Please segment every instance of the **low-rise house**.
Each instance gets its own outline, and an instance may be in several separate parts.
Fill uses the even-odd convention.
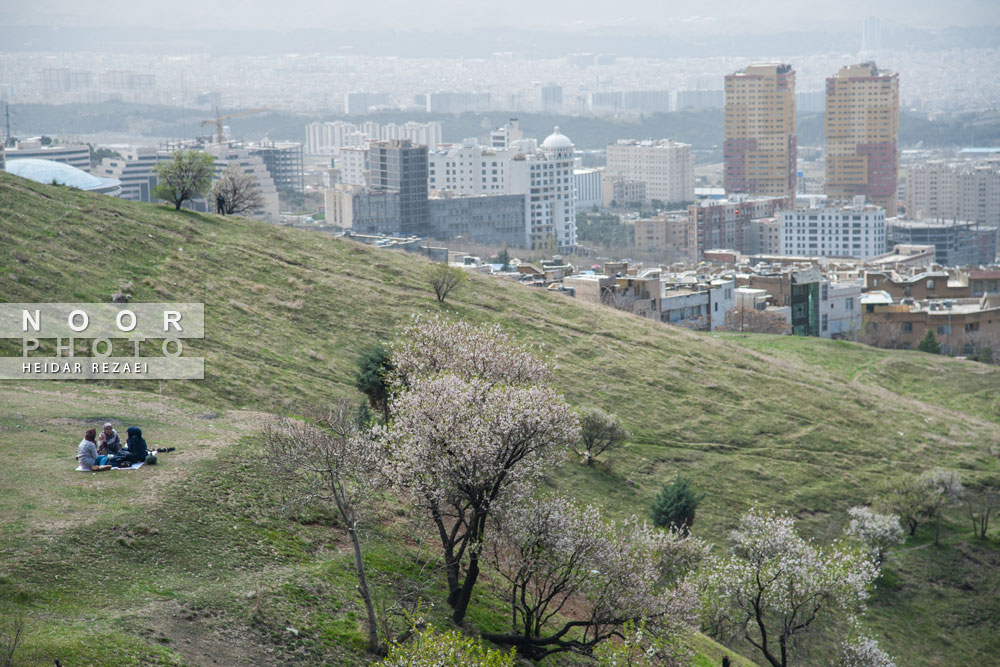
[[[915,349],[930,329],[941,347],[942,355],[971,355],[986,347],[996,349],[1000,341],[1000,295],[985,295],[979,298],[919,301],[908,299],[901,303],[866,303],[865,324],[865,333],[870,342],[881,347]]]

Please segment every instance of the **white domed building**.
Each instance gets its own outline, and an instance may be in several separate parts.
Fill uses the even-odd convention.
[[[536,149],[534,140],[521,140],[517,145],[520,151],[511,163],[511,191],[526,193],[526,247],[554,251],[570,251],[576,244],[574,163],[573,159],[574,147],[570,139],[561,133],[558,127]]]
[[[571,140],[560,132],[558,127],[539,145],[535,139],[518,138],[508,141],[514,130],[519,135],[519,128],[515,125],[503,129],[503,146],[481,146],[472,138],[459,145],[445,146],[428,153],[430,190],[461,195],[523,195],[525,208],[523,241],[519,245],[548,252],[571,251],[576,244],[576,201],[574,167],[574,146]]]

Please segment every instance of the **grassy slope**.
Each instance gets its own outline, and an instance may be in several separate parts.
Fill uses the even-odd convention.
[[[938,464],[956,468],[968,480],[1000,470],[1000,370],[909,352],[884,352],[850,344],[775,337],[710,336],[645,322],[617,312],[487,278],[475,277],[446,304],[445,311],[477,321],[499,320],[525,340],[541,343],[558,369],[558,383],[574,403],[595,403],[624,416],[634,438],[612,466],[568,466],[555,483],[616,513],[641,512],[662,481],[683,470],[708,492],[696,528],[709,539],[721,540],[739,512],[754,501],[798,514],[811,534],[827,539],[840,531],[844,508],[867,499],[878,480],[896,470],[919,471]],[[424,261],[324,237],[245,221],[174,212],[28,183],[0,173],[0,300],[105,301],[126,280],[135,301],[205,301],[207,338],[188,347],[206,357],[206,381],[149,383],[146,389],[194,401],[208,409],[246,407],[273,410],[350,393],[353,358],[367,344],[386,337],[412,313],[441,313],[423,282]],[[941,550],[912,541],[889,567],[874,618],[887,646],[914,664],[955,664],[998,651],[998,624],[995,539],[985,546],[955,533]],[[951,527],[967,530],[957,511]],[[101,257],[113,257],[110,273]]]

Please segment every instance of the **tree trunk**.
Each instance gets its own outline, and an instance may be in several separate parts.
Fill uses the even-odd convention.
[[[452,620],[456,625],[461,626],[463,623],[471,597],[472,591],[478,577],[479,572],[478,561],[478,554],[473,551],[470,555],[468,569],[463,583],[458,592],[454,606]]]
[[[367,617],[369,651],[378,654],[382,653],[377,634],[377,622],[364,567],[360,542],[355,528],[348,528],[354,552],[355,563],[358,579],[358,591],[365,605]]]
[[[175,211],[179,211],[183,202],[182,200],[175,200]]]

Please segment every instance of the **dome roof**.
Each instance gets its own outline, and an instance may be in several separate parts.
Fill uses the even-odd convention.
[[[16,158],[11,160],[8,155],[6,166],[7,172],[41,183],[50,184],[54,182],[59,184],[76,188],[81,190],[99,192],[112,192],[120,187],[120,181],[116,179],[99,178],[73,166],[63,163],[49,160],[30,158]]]
[[[550,150],[559,149],[573,149],[573,144],[569,138],[559,132],[559,127],[556,126],[552,134],[545,139],[541,146],[542,149]]]

